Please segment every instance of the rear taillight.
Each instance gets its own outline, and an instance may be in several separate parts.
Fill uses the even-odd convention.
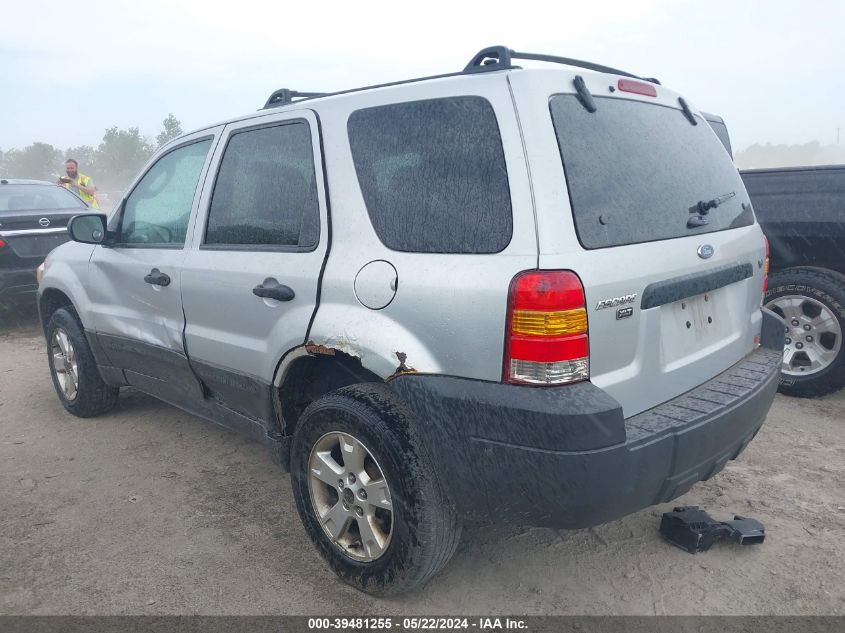
[[[589,348],[587,319],[583,287],[577,275],[569,271],[525,271],[515,276],[510,285],[503,376],[504,382],[516,384],[547,385],[559,385],[589,379]]]
[[[762,289],[764,297],[767,289],[768,276],[769,272],[770,264],[770,250],[769,243],[768,239],[764,236],[765,246],[765,258],[763,266],[763,284]]]
[[[5,247],[7,243],[1,238],[0,239],[0,248],[4,248]]]

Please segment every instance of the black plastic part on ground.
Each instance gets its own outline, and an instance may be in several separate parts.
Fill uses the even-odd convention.
[[[743,545],[761,544],[765,538],[765,527],[757,520],[736,515],[733,521],[723,522],[717,521],[697,506],[675,507],[672,512],[664,513],[661,520],[660,531],[661,535],[672,544],[693,554],[706,551],[717,541],[724,540]]]

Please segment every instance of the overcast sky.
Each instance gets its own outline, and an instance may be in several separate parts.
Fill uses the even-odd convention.
[[[154,137],[168,113],[173,112],[187,130],[255,110],[276,87],[328,91],[461,69],[477,50],[492,44],[595,61],[645,76],[655,76],[702,109],[721,114],[728,122],[737,151],[755,142],[835,144],[838,127],[845,128],[845,0],[821,0],[748,2],[639,0],[562,2],[418,1],[413,3],[368,1],[334,3],[168,0],[49,2],[38,0],[0,0],[0,150],[41,141],[63,148],[79,144],[98,145],[106,126],[139,126],[143,134]]]

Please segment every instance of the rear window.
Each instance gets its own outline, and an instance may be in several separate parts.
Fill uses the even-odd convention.
[[[356,172],[372,224],[380,240],[389,248],[400,251],[436,253],[494,253],[503,250],[510,241],[512,233],[512,213],[507,173],[498,125],[490,102],[480,97],[455,97],[388,105],[356,111],[349,117],[348,130]]]
[[[40,210],[44,211],[86,208],[85,204],[77,197],[65,189],[57,186],[28,184],[7,184],[0,186],[0,213],[21,211]]]
[[[691,125],[680,110],[637,101],[605,97],[595,98],[597,111],[589,114],[574,95],[556,95],[551,98],[550,107],[566,177],[578,237],[583,246],[591,249],[682,237],[751,225],[754,220],[747,194],[737,171],[721,143],[703,119],[697,117],[698,125]],[[706,216],[708,224],[688,229],[687,221],[697,214],[698,201],[724,200]]]

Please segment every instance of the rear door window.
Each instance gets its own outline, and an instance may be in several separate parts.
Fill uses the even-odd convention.
[[[319,212],[312,142],[309,126],[304,120],[234,133],[225,150],[212,197],[205,241],[206,246],[230,246],[276,248],[314,248],[319,238]]]
[[[398,251],[436,253],[494,253],[505,249],[512,237],[512,212],[507,172],[498,124],[492,107],[486,98],[467,96],[395,104],[359,110],[350,115],[348,130],[357,176],[372,224],[379,238],[387,247]]]
[[[604,97],[595,98],[597,112],[589,113],[573,95],[554,95],[549,102],[562,160],[578,237],[585,248],[591,249],[668,239],[746,226],[755,222],[749,200],[739,175],[725,149],[702,118],[696,117],[698,124],[693,126],[678,109],[638,101]],[[688,228],[690,216],[698,215],[698,202],[721,199],[719,206],[709,210],[704,226]]]

